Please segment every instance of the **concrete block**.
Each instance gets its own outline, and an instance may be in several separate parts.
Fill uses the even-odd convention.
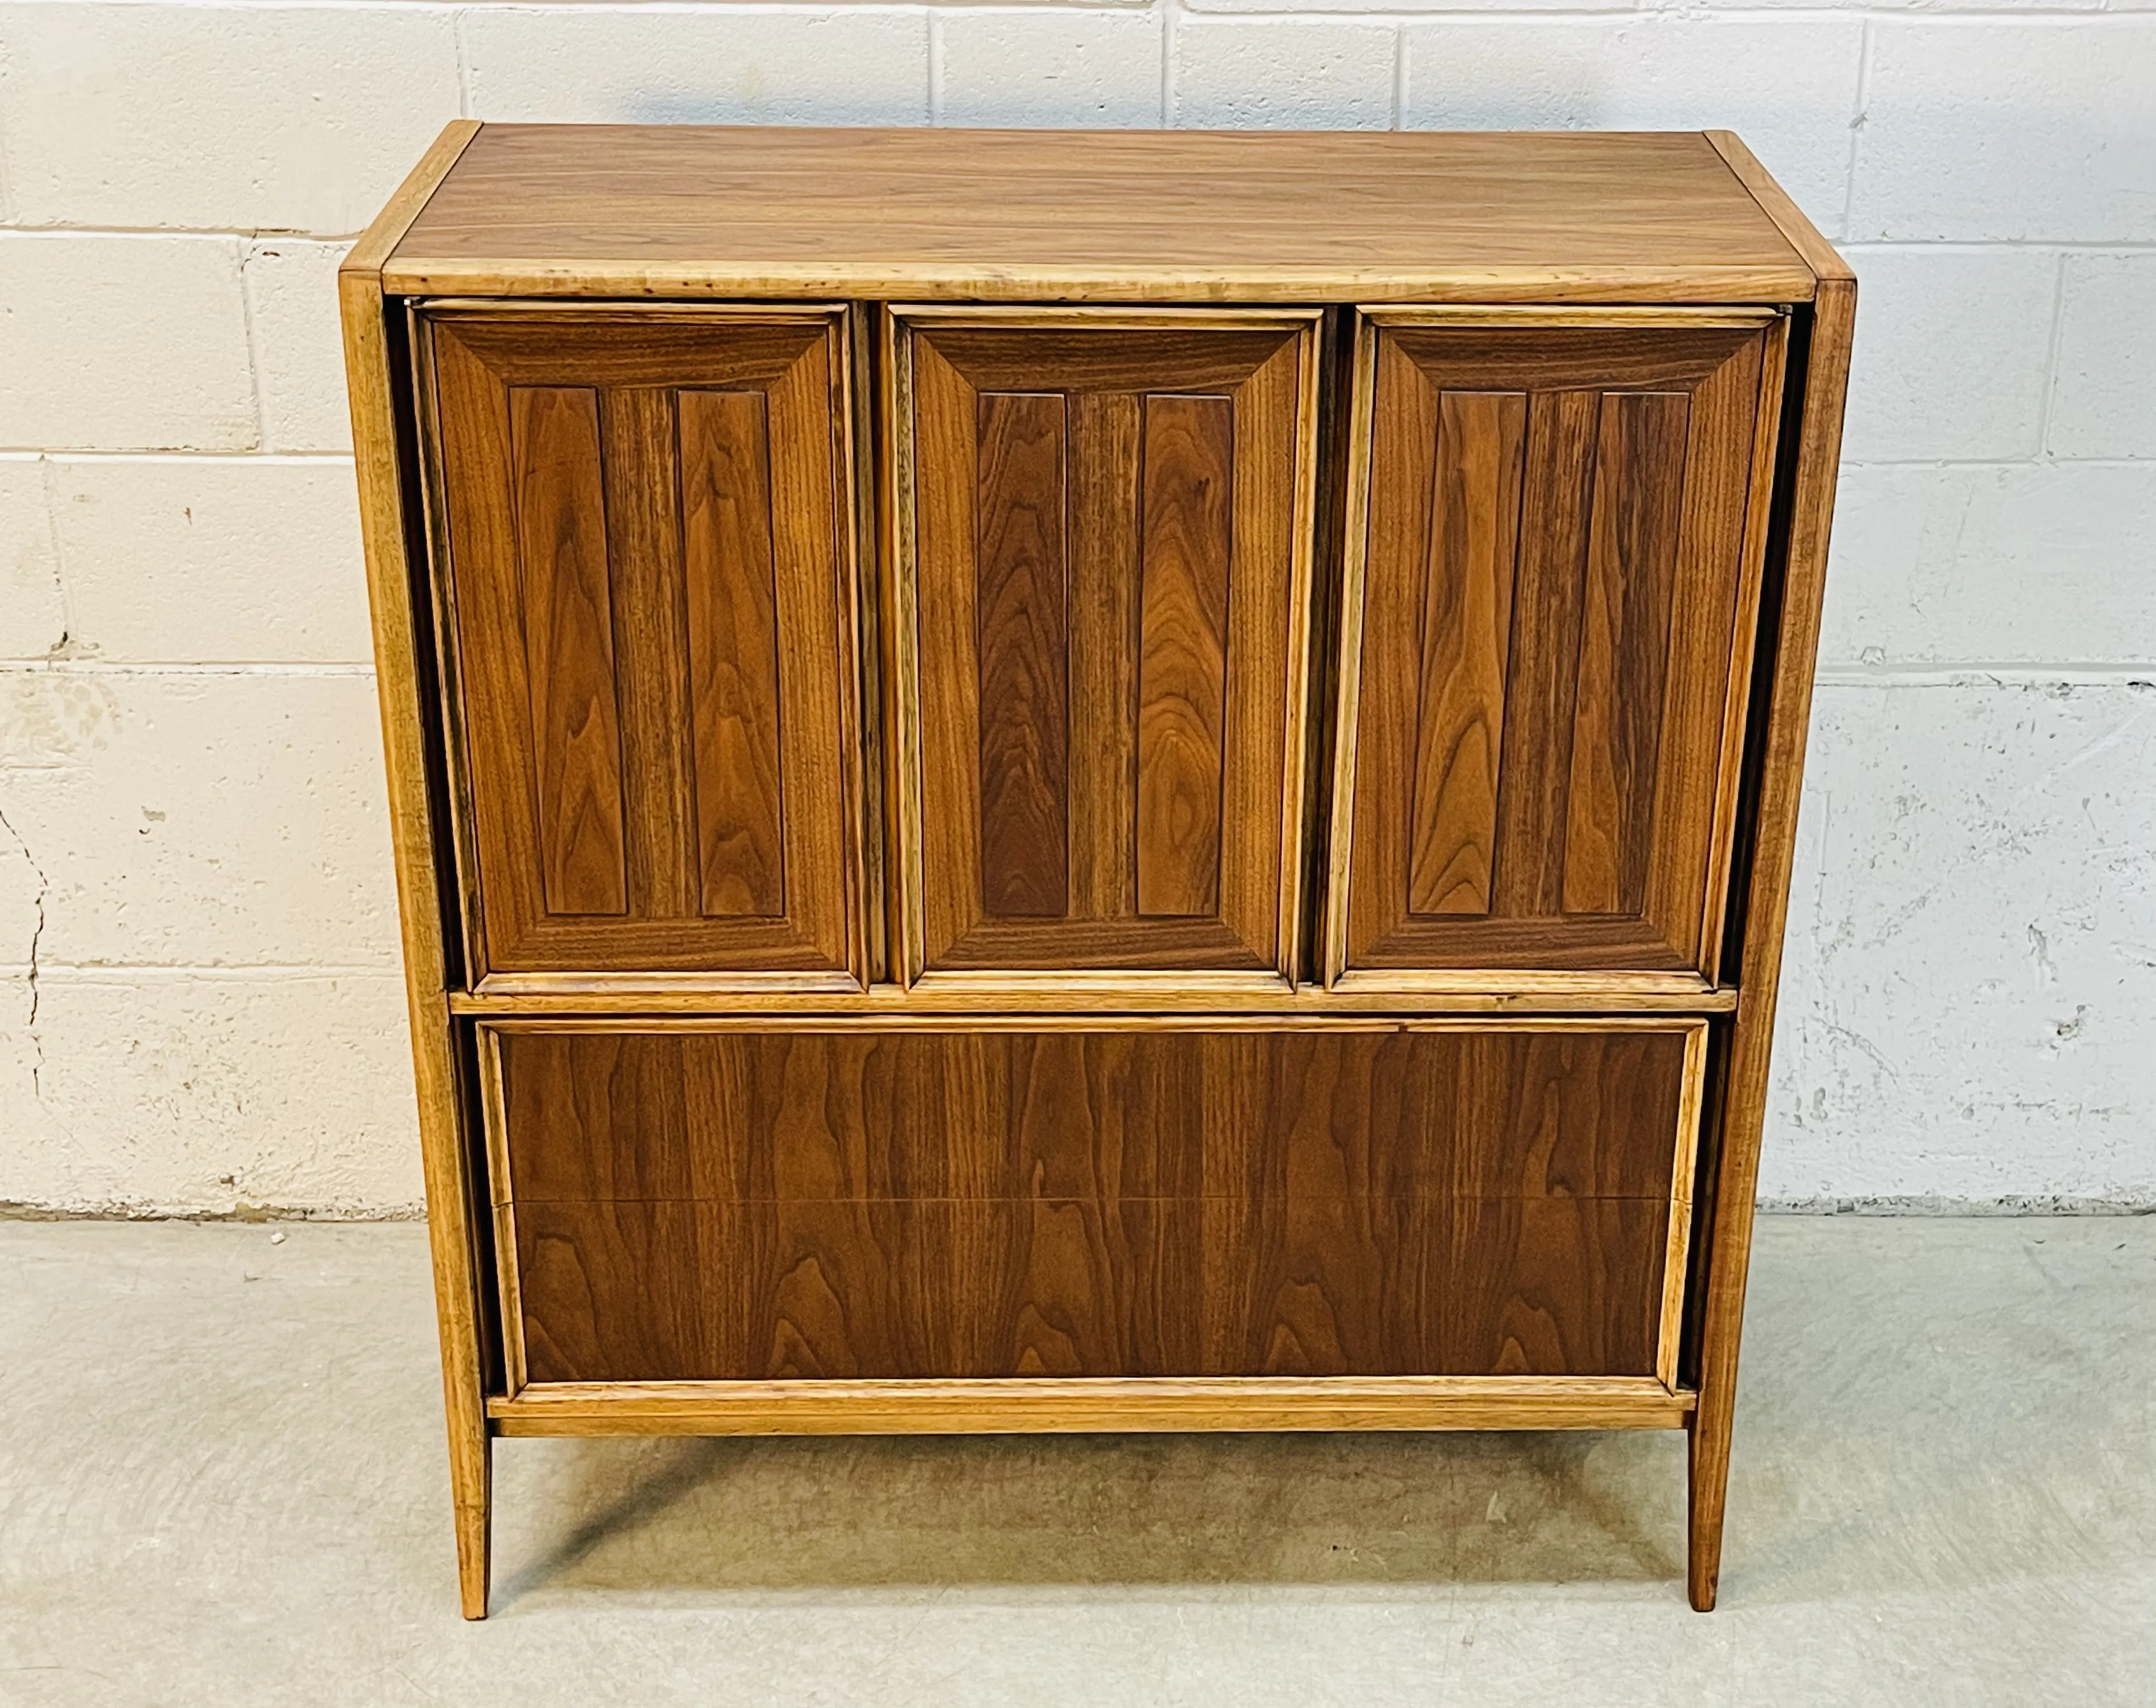
[[[48,502],[46,464],[39,459],[0,459],[0,659],[42,659],[66,640],[68,624],[60,576],[59,553]]]
[[[1172,47],[1171,121],[1184,128],[1384,129],[1394,124],[1398,31],[1390,23],[1285,18],[1202,20],[1178,23]]]
[[[2048,438],[2050,450],[2064,457],[2156,458],[2156,253],[2122,255],[2071,254],[2065,258],[2058,349]],[[2142,561],[2144,579],[2152,557],[2144,552]]]
[[[1997,662],[2156,663],[2156,462],[2137,464],[2044,464],[2017,466],[1846,466],[1840,474],[1821,658],[1829,666]]]
[[[1875,25],[1864,122],[1856,152],[1850,232],[1857,239],[2122,242],[2156,240],[2156,18],[1993,18],[1928,22],[1882,21]]]
[[[1844,10],[1905,18],[1969,14],[2008,16],[2016,14],[2099,13],[2128,9],[2146,0],[1702,0],[1705,9],[1719,11]],[[1649,3],[1666,3],[1666,0],[1649,0]]]
[[[542,8],[526,10],[476,8],[462,15],[475,115],[489,121],[848,124],[919,124],[929,115],[927,13],[910,9],[805,12]]]
[[[1159,13],[1100,11],[1004,13],[951,8],[940,15],[940,123],[992,126],[1153,126],[1162,123],[1163,25]]]
[[[0,1198],[84,1213],[225,1213],[264,1207],[349,1215],[411,1211],[423,1198],[402,977],[394,973],[231,975],[48,971],[41,979],[35,1038],[0,1028]],[[16,1017],[20,980],[0,986],[0,1011]]]
[[[1618,15],[1636,14],[1644,9],[1647,0],[1386,0],[1382,8],[1374,7],[1367,0],[1294,0],[1293,12],[1299,14],[1350,13],[1365,15],[1380,10],[1386,14],[1514,14],[1552,12],[1575,14],[1605,13]],[[1186,12],[1278,14],[1285,9],[1281,0],[1183,0]]]
[[[350,245],[279,239],[252,244],[243,264],[261,413],[263,449],[275,451],[350,451],[352,442],[335,274]]]
[[[346,461],[257,458],[58,459],[50,466],[59,557],[69,590],[74,648],[104,660],[135,663],[368,663],[372,650],[353,472]]]
[[[1855,249],[1850,258],[1859,275],[1858,310],[1843,454],[1849,460],[2012,459],[2033,456],[2039,449],[2060,261],[2055,254],[2026,249]]]
[[[2148,1035],[2156,998],[2156,684],[1920,685],[1824,684],[1819,693],[1781,997],[1773,1094],[1760,1191],[1768,1198],[2148,1196],[2156,1184],[2156,1057]]]
[[[51,966],[388,967],[398,964],[398,947],[374,686],[369,674],[152,673],[80,667],[0,672],[0,809],[47,882],[42,957]]]
[[[1631,18],[1420,21],[1406,27],[1404,125],[1419,128],[1736,129],[1825,232],[1840,231],[1846,191],[1850,129],[1856,108],[1864,26],[1854,18],[1745,19],[1660,13]]]
[[[442,126],[459,110],[451,13],[431,7],[243,6],[165,4],[10,5],[0,10],[0,151],[7,157],[18,219],[26,223],[352,233],[368,223]]]
[[[0,234],[0,449],[240,449],[253,447],[258,434],[236,241],[221,237]]]

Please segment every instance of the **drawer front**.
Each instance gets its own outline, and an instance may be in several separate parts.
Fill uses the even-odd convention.
[[[841,1377],[1410,1375],[1656,1377],[1671,1382],[1706,1029],[1697,1021],[1353,1024],[1230,1030],[1098,1026],[1085,1030],[685,1023],[666,1030],[527,1021],[482,1030],[512,1382]]]
[[[1417,974],[1480,969],[1616,971],[1712,977],[1726,889],[1743,714],[1773,459],[1783,334],[1778,317],[1676,314],[1635,325],[1480,325],[1410,313],[1366,319],[1360,336],[1327,967],[1335,982],[1414,987]]]
[[[898,777],[907,970],[911,976],[993,969],[1225,969],[1278,982],[1295,967],[1308,618],[1317,318],[1194,312],[1129,321],[1079,315],[997,317],[901,310],[891,323]]]
[[[476,965],[485,971],[593,972],[666,970],[861,977],[854,573],[843,317],[839,312],[441,309],[424,319],[454,674]]]

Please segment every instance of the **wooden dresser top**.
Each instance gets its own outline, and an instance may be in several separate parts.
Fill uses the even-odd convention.
[[[1121,301],[1790,302],[1811,300],[1817,279],[1845,269],[1740,143],[1727,132],[1578,133],[1038,131],[508,125],[461,122],[436,145],[454,159],[430,194],[409,184],[354,254],[394,295],[693,295]]]

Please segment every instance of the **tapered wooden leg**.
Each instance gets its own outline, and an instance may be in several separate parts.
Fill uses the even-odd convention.
[[[491,1440],[482,1430],[474,1439],[469,1428],[459,1429],[453,1420],[451,1430],[452,1474],[461,1610],[466,1620],[484,1619],[488,1612],[490,1568]]]
[[[1718,1429],[1712,1419],[1703,1426],[1700,1413],[1687,1420],[1688,1520],[1687,1587],[1690,1605],[1698,1612],[1713,1611],[1717,1596],[1729,1459],[1730,1437],[1727,1417],[1721,1418]]]

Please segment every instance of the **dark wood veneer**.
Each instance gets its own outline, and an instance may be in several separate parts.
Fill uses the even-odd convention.
[[[505,1030],[498,1037],[527,1372],[533,1381],[656,1380],[798,1375],[1653,1374],[1689,1028],[1666,1029],[938,1032]]]

